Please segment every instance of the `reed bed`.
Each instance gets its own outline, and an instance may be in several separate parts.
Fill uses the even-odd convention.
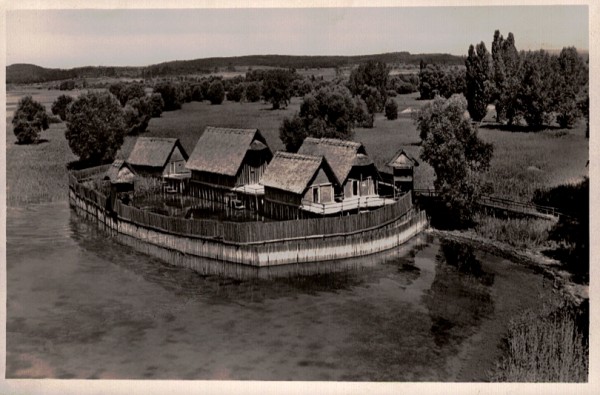
[[[556,220],[552,220],[536,218],[497,218],[482,214],[478,214],[475,219],[476,225],[474,229],[476,233],[484,237],[501,242],[506,243],[514,247],[524,249],[539,249],[552,246],[548,238],[550,229],[555,225]]]
[[[507,382],[587,382],[589,365],[588,342],[583,337],[577,327],[574,314],[568,309],[563,307],[557,310],[539,313],[527,311],[510,323],[508,335],[506,340],[507,354],[500,362],[491,376],[492,381]]]

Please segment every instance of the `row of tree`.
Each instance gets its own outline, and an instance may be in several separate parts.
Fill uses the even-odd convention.
[[[586,63],[579,55],[574,47],[563,48],[558,56],[552,55],[542,50],[538,51],[519,52],[516,48],[514,36],[511,32],[506,39],[496,30],[492,44],[491,55],[483,42],[469,47],[468,56],[465,62],[466,68],[466,97],[468,101],[468,109],[473,120],[479,121],[485,117],[488,104],[495,104],[497,121],[515,125],[524,120],[530,128],[550,124],[555,120],[562,128],[570,128],[589,109],[588,86],[588,68]]]

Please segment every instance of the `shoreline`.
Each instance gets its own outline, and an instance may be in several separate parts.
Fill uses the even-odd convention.
[[[471,245],[491,254],[510,259],[516,263],[522,264],[541,271],[542,274],[552,279],[554,284],[554,288],[559,291],[566,300],[575,306],[580,306],[584,301],[589,300],[589,285],[579,284],[571,281],[571,274],[561,268],[562,263],[556,259],[550,258],[535,250],[524,249],[520,249],[499,241],[483,237],[472,230],[463,231],[451,230],[452,231],[429,228],[423,232],[450,240],[463,242]]]

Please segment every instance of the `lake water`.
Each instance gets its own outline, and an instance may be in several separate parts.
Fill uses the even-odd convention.
[[[116,243],[90,222],[78,219],[65,203],[7,209],[7,378],[192,379],[439,381],[483,381],[501,353],[500,346],[509,319],[526,308],[538,309],[552,292],[550,282],[527,268],[500,258],[422,235],[402,247],[338,271],[307,276],[290,275],[279,278],[242,280],[200,275],[188,269],[177,268]]]

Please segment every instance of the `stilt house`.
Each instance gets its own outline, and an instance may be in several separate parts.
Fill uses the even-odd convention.
[[[191,171],[190,190],[192,195],[218,201],[222,201],[228,192],[234,191],[244,194],[261,195],[265,193],[259,182],[273,155],[265,139],[258,129],[242,129],[207,127],[198,141],[186,166]]]
[[[133,149],[128,157],[127,162],[138,174],[158,178],[171,175],[190,173],[185,167],[188,156],[178,139],[174,138],[138,137]]]
[[[380,179],[376,166],[368,156],[365,148],[363,144],[358,142],[327,138],[320,139],[308,137],[304,141],[298,152],[300,154],[320,156],[324,156],[334,172],[341,185],[341,189],[337,197],[338,201],[359,197],[372,196],[377,196],[377,183]]]
[[[322,213],[322,209],[329,204],[334,203],[335,190],[340,187],[338,179],[326,159],[322,156],[305,155],[282,152],[277,152],[267,168],[260,182],[264,187],[264,211],[267,216],[277,219],[292,219],[305,217],[307,213]]]
[[[414,167],[419,165],[418,161],[410,156],[403,150],[401,148],[387,165],[393,168],[393,176],[394,188],[397,193],[403,194],[412,191],[414,188]]]
[[[174,138],[142,137],[138,137],[133,149],[128,157],[127,162],[139,175],[153,178],[159,180],[165,186],[168,191],[175,192],[183,192],[191,173],[185,167],[188,156],[178,139]]]

